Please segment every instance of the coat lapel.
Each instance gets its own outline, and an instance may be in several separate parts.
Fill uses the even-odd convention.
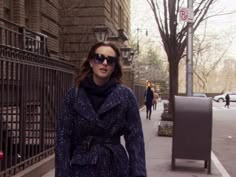
[[[104,113],[116,106],[120,104],[121,104],[121,100],[119,95],[118,94],[118,88],[117,86],[109,96],[108,94],[108,96],[105,100],[104,102],[99,109],[98,112],[99,115]]]
[[[89,120],[92,120],[97,119],[98,116],[90,102],[84,90],[84,89],[79,88],[78,91],[78,93],[75,99],[74,109],[78,112],[80,116],[85,118]]]
[[[116,111],[111,109],[121,104],[121,99],[118,94],[118,91],[117,86],[113,91],[106,99],[99,109],[97,114],[101,118],[97,119],[97,122],[99,126],[105,128],[103,129],[108,129],[112,126],[114,121],[116,121],[117,117],[118,116]],[[104,114],[105,113],[106,113],[108,114]],[[103,113],[104,115],[102,116]],[[104,116],[106,117],[103,117]]]
[[[107,129],[111,126],[112,122],[113,122],[117,119],[115,119],[116,115],[112,115],[114,114],[112,112],[107,119],[100,119],[99,116],[100,116],[104,113],[110,110],[121,103],[122,102],[120,97],[118,93],[118,87],[116,87],[110,95],[106,98],[104,102],[99,109],[97,113],[95,111],[86,94],[84,90],[80,88],[78,91],[78,94],[76,98],[74,99],[76,100],[74,106],[75,111],[82,117],[90,121],[96,121],[99,126],[104,128]]]

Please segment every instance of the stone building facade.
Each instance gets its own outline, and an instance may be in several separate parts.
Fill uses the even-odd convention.
[[[4,0],[0,0],[0,18],[3,18],[23,27],[25,27],[35,32],[42,34],[47,35],[48,39],[48,43],[49,53],[57,55],[59,52],[59,18],[59,14],[58,10],[59,6],[58,0]]]
[[[129,35],[130,31],[130,0],[16,0],[0,0],[0,18],[3,18],[34,31],[44,34],[48,36],[48,47],[51,54],[67,56],[70,61],[77,64],[84,58],[89,48],[96,40],[94,33],[95,26],[100,25],[105,25],[109,32],[109,36],[118,36],[118,30],[122,30]]]
[[[49,52],[51,56],[61,56],[66,59],[78,68],[86,56],[91,45],[97,41],[94,32],[97,26],[105,26],[108,31],[108,39],[116,43],[120,47],[124,46],[127,42],[130,35],[130,0],[0,0],[0,18],[3,18],[35,32],[47,36],[47,43]],[[131,80],[133,79],[133,74],[131,71],[130,67],[124,66],[124,83],[132,88]]]
[[[119,37],[119,31],[123,32],[129,36],[130,32],[130,0],[76,0],[65,0],[61,2],[60,17],[60,24],[62,24],[60,40],[61,49],[61,53],[66,56],[69,56],[70,60],[77,65],[79,65],[86,55],[90,46],[96,42],[94,31],[97,25],[98,26],[104,25],[103,26],[107,27],[109,34],[110,39],[115,41],[118,45],[122,46],[123,41]]]

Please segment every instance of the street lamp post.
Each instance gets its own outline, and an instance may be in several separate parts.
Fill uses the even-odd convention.
[[[100,41],[105,41],[106,40],[108,35],[108,31],[107,27],[103,25],[98,25],[100,26],[95,26],[94,31],[97,41],[102,42]]]
[[[134,53],[132,49],[133,48],[127,47],[121,47],[120,49],[121,55],[123,59],[123,64],[124,64],[123,66],[124,80],[123,80],[125,85],[126,85],[132,89],[134,90],[135,86],[134,88],[134,71],[132,66],[133,66],[132,60],[133,60]]]
[[[95,26],[94,31],[97,41],[114,40],[118,41],[118,39],[121,39],[122,41],[126,41],[128,40],[128,36],[127,35],[124,31],[123,29],[119,29],[118,32],[118,36],[111,36],[107,35],[109,34],[108,28],[104,25],[98,25],[100,26]],[[128,65],[131,64],[134,56],[134,52],[132,48],[127,47],[123,44],[125,47],[121,47],[120,49],[121,53],[124,63]]]
[[[128,40],[128,36],[124,30],[125,29],[118,29],[117,33],[119,34],[115,35],[108,35],[110,34],[108,28],[104,25],[98,25],[94,27],[94,31],[97,41],[99,41],[99,42],[108,40],[109,41],[115,41],[117,42],[120,38],[121,42],[122,40],[123,42]]]
[[[123,58],[125,64],[129,64],[132,63],[133,58],[134,54],[133,50],[131,49],[133,48],[125,47],[121,47],[120,49],[122,58]]]
[[[188,28],[187,45],[187,57],[186,80],[186,90],[187,96],[192,96],[193,94],[193,22],[188,22]],[[193,0],[188,0],[188,8],[191,10],[193,10]]]

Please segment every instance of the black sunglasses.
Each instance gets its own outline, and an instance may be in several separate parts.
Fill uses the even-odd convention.
[[[95,53],[95,62],[98,64],[102,64],[106,58],[106,60],[108,65],[112,65],[118,60],[117,57],[109,56],[107,56],[107,57],[102,54],[99,54]]]

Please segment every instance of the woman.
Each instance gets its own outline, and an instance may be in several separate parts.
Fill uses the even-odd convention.
[[[154,98],[153,93],[153,91],[152,91],[150,86],[148,86],[148,87],[145,91],[144,95],[145,99],[146,111],[146,119],[152,120],[151,119],[152,108],[153,100],[153,96]]]
[[[120,53],[116,46],[110,43],[105,42],[101,42],[93,45],[83,66],[81,72],[77,78],[77,87],[71,89],[66,95],[64,103],[64,111],[60,114],[57,128],[56,147],[55,151],[56,157],[56,177],[146,177],[144,142],[142,128],[139,111],[135,97],[130,89],[120,84],[122,74],[120,62]],[[124,135],[126,151],[120,142],[120,137]]]

